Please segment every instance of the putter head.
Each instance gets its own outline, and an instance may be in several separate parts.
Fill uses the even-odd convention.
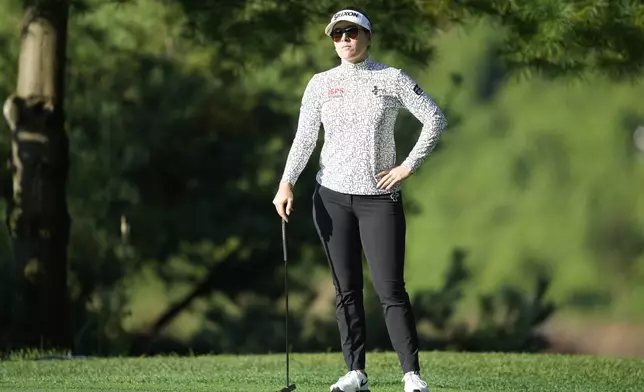
[[[293,384],[289,386],[281,389],[280,392],[290,392],[296,389],[295,384]]]

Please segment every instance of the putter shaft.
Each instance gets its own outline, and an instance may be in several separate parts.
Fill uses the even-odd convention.
[[[285,301],[285,344],[286,366],[286,383],[287,387],[283,388],[280,392],[290,392],[296,389],[295,384],[289,385],[289,354],[288,325],[289,317],[288,294],[288,265],[286,235],[286,221],[282,219],[282,239],[284,262],[284,267]]]

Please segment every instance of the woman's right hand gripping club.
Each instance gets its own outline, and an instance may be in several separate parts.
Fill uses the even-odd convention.
[[[288,222],[288,217],[293,210],[293,198],[292,185],[287,183],[281,183],[277,192],[274,198],[273,203],[276,209],[278,214],[284,221]]]

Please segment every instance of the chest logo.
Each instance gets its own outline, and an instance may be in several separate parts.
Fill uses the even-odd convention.
[[[337,97],[341,96],[344,92],[344,89],[342,88],[329,88],[328,91],[328,96],[331,97]]]
[[[372,91],[374,95],[378,95],[379,91],[381,94],[384,90],[377,87],[379,86],[374,86],[373,90]]]

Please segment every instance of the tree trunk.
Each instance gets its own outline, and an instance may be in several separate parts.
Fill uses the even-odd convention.
[[[12,237],[13,259],[16,275],[16,283],[13,319],[12,347],[21,347],[71,349],[73,338],[67,286],[67,249],[70,225],[66,199],[66,188],[68,165],[68,141],[65,130],[64,96],[67,24],[69,9],[69,0],[23,0],[24,16],[22,26],[17,91],[5,101],[4,110],[12,135],[13,200],[10,204],[7,223]]]

